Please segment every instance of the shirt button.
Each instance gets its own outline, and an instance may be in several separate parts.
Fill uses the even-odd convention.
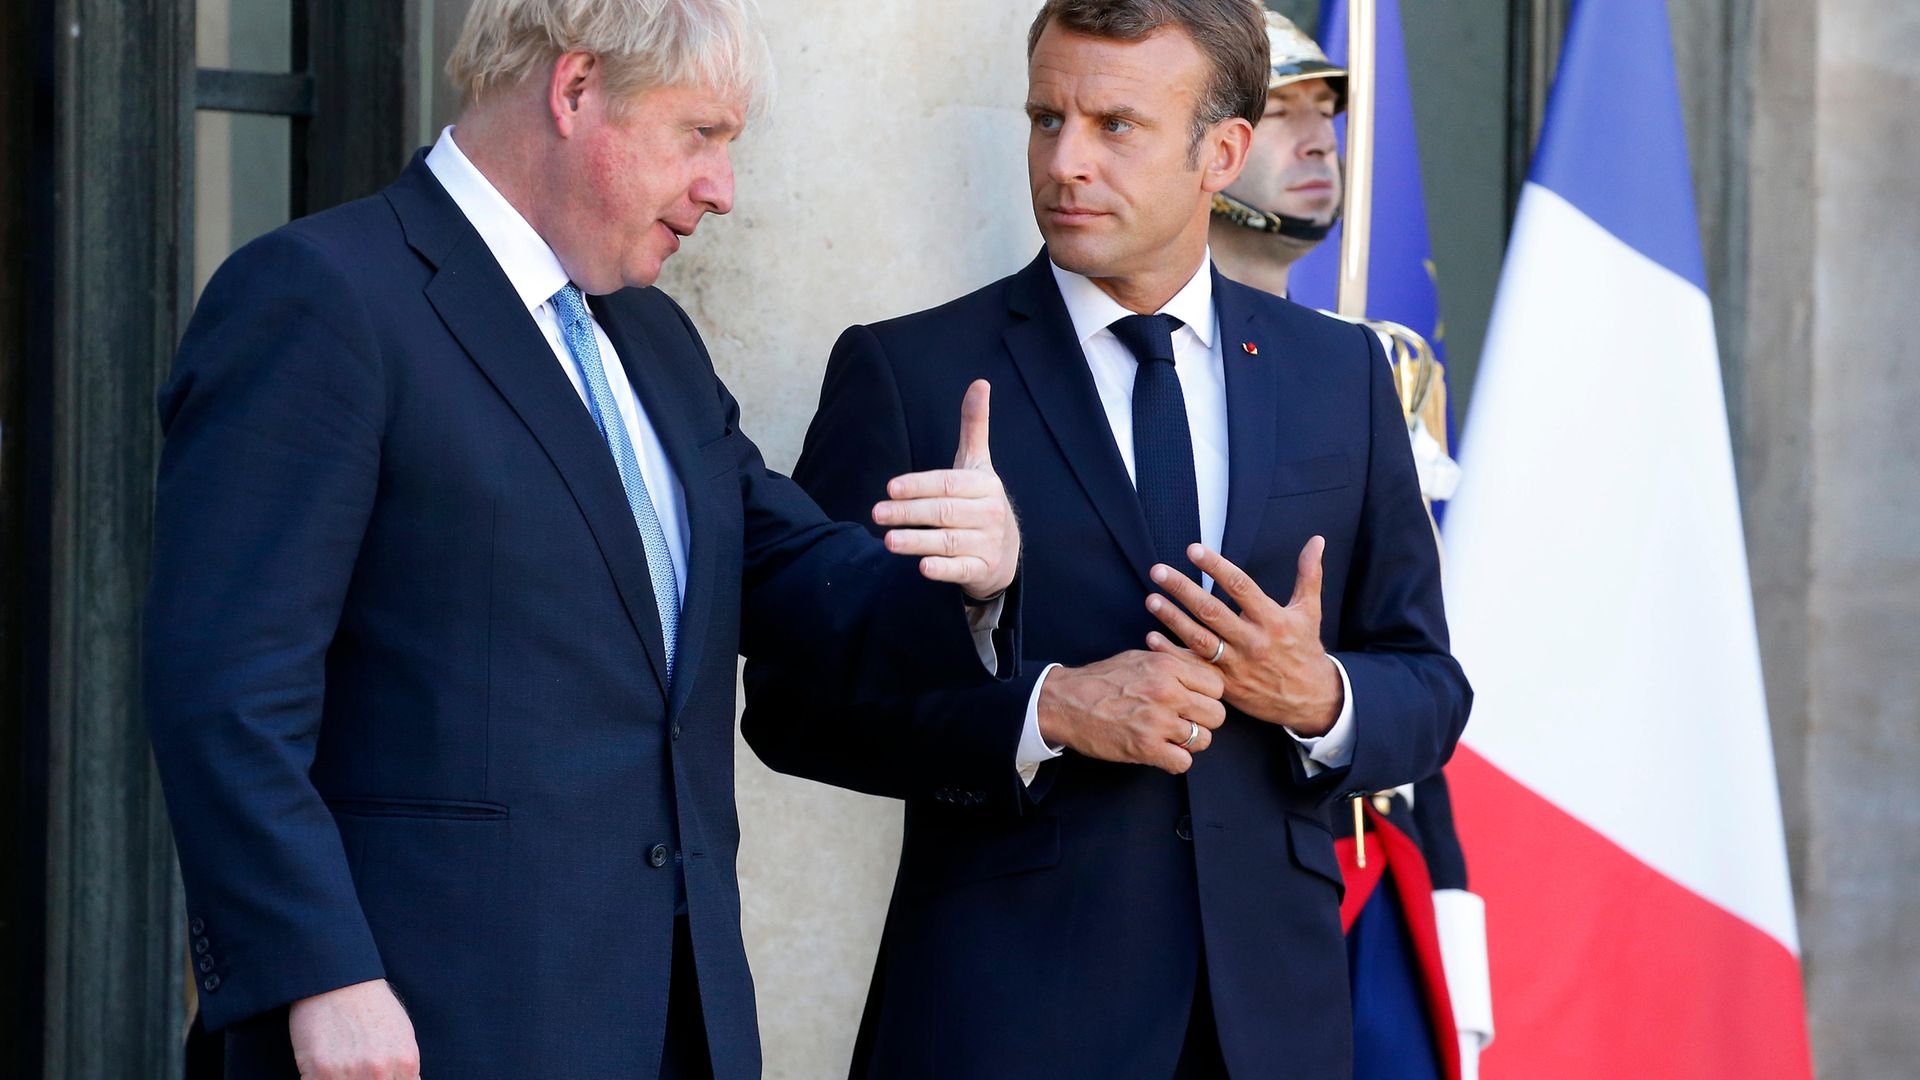
[[[657,844],[650,851],[648,856],[649,862],[655,868],[663,867],[669,859],[669,848],[663,844]]]
[[[221,984],[221,980],[219,974],[208,974],[202,982],[202,987],[204,991],[210,993],[217,992]]]
[[[1190,816],[1182,815],[1176,823],[1174,831],[1181,840],[1192,841],[1192,829]]]

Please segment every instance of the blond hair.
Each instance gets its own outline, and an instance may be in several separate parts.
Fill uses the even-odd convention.
[[[468,107],[545,70],[561,55],[575,51],[591,52],[601,61],[611,101],[616,111],[645,91],[662,86],[698,86],[747,96],[749,118],[763,117],[770,101],[773,81],[771,55],[760,27],[756,0],[474,0],[447,64],[447,73]]]

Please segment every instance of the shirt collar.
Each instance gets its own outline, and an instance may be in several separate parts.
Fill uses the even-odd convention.
[[[1074,326],[1076,337],[1083,347],[1089,339],[1117,320],[1135,313],[1123,307],[1087,277],[1064,269],[1050,261],[1050,266]],[[1212,288],[1211,259],[1209,247],[1198,269],[1184,286],[1155,314],[1172,314],[1195,334],[1203,347],[1212,348],[1216,322]]]
[[[538,308],[569,282],[568,275],[547,243],[455,144],[453,126],[446,127],[427,156],[425,163],[481,237],[529,312]]]

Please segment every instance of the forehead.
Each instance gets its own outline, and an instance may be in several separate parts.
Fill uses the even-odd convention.
[[[1029,95],[1057,108],[1098,112],[1121,105],[1142,110],[1163,101],[1190,101],[1197,97],[1206,79],[1206,61],[1189,35],[1177,27],[1164,27],[1140,39],[1123,41],[1081,34],[1050,23],[1037,42],[1029,63]]]
[[[1269,92],[1267,103],[1269,107],[1279,104],[1326,104],[1338,101],[1338,94],[1326,79],[1311,79],[1285,85]]]
[[[693,84],[670,84],[645,89],[632,99],[629,106],[629,114],[671,121],[696,120],[704,124],[729,125],[737,127],[743,124],[750,106],[750,92],[743,88],[722,88]]]

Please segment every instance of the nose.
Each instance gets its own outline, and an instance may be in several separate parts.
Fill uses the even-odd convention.
[[[1054,183],[1062,186],[1083,184],[1089,181],[1091,171],[1087,150],[1089,143],[1087,137],[1077,131],[1075,126],[1069,124],[1053,138],[1045,152],[1044,164],[1047,177]]]
[[[1337,154],[1338,144],[1333,118],[1319,118],[1315,122],[1300,143],[1300,153],[1303,158],[1327,158]]]
[[[731,210],[734,199],[734,177],[729,155],[724,148],[718,151],[718,160],[698,175],[688,195],[695,204],[716,215],[725,215]]]

